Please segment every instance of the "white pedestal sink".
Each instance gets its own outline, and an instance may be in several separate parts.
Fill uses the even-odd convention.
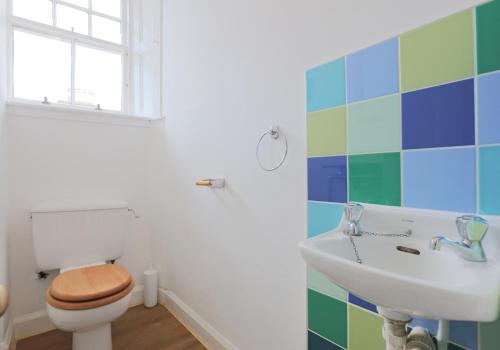
[[[430,239],[438,235],[444,235],[451,239],[460,240],[454,221],[461,213],[444,212],[372,205],[365,205],[365,209],[361,222],[361,228],[366,231],[395,234],[412,229],[412,237],[380,237],[365,235],[353,238],[363,264],[357,263],[352,244],[349,239],[342,231],[345,218],[338,229],[304,241],[300,243],[300,251],[307,264],[324,275],[336,284],[356,295],[386,310],[414,316],[436,319],[482,321],[494,321],[499,314],[500,270],[499,256],[500,248],[500,219],[495,217],[482,216],[489,221],[490,227],[483,242],[488,262],[469,262],[449,250],[434,251],[429,248]]]

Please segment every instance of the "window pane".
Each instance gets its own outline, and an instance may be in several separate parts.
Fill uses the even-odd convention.
[[[81,7],[88,8],[89,6],[89,0],[64,0],[65,2],[76,5]]]
[[[82,11],[74,9],[70,7],[58,4],[56,7],[56,17],[57,27],[78,33],[88,35],[88,14]]]
[[[77,45],[76,47],[75,80],[75,103],[94,106],[100,103],[102,109],[117,110],[122,110],[122,55]]]
[[[59,40],[23,32],[15,30],[14,33],[14,97],[42,101],[46,95],[50,102],[66,103],[71,100],[71,47],[70,43]]]
[[[92,18],[92,36],[100,39],[117,43],[122,43],[121,30],[121,26],[120,22],[115,21],[104,18],[99,16],[93,15]]]
[[[48,0],[13,0],[13,14],[16,16],[39,22],[50,25],[52,25],[52,2]]]
[[[93,11],[99,12],[105,14],[119,18],[121,18],[121,0],[92,0],[92,7]]]

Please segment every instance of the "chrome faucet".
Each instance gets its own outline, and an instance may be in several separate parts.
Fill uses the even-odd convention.
[[[364,208],[363,205],[356,203],[347,203],[344,210],[347,221],[348,221],[346,226],[344,229],[344,234],[351,236],[361,236],[362,232],[360,228],[360,220],[362,216]]]
[[[461,255],[466,260],[477,262],[484,262],[487,260],[482,245],[482,241],[489,228],[488,222],[481,217],[469,215],[466,215],[456,218],[456,225],[459,233],[462,238],[462,241],[454,241],[442,236],[437,236],[430,241],[430,248],[433,250],[439,250],[443,247],[447,247]]]

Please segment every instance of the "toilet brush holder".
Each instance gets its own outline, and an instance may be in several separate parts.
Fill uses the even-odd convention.
[[[151,308],[157,305],[158,301],[158,273],[156,270],[151,269],[144,271],[144,307]]]

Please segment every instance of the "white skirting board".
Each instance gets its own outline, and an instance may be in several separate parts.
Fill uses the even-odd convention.
[[[164,289],[159,288],[159,302],[173,314],[208,350],[238,350],[238,348],[234,345],[191,308],[172,292]]]
[[[13,331],[15,339],[18,340],[53,330],[55,327],[48,317],[46,310],[41,310],[26,315],[20,316],[15,318],[13,324]],[[134,307],[143,303],[143,299],[144,285],[139,285],[133,288],[130,307]],[[7,336],[4,342],[8,345]],[[5,349],[0,346],[0,350],[4,350]]]

